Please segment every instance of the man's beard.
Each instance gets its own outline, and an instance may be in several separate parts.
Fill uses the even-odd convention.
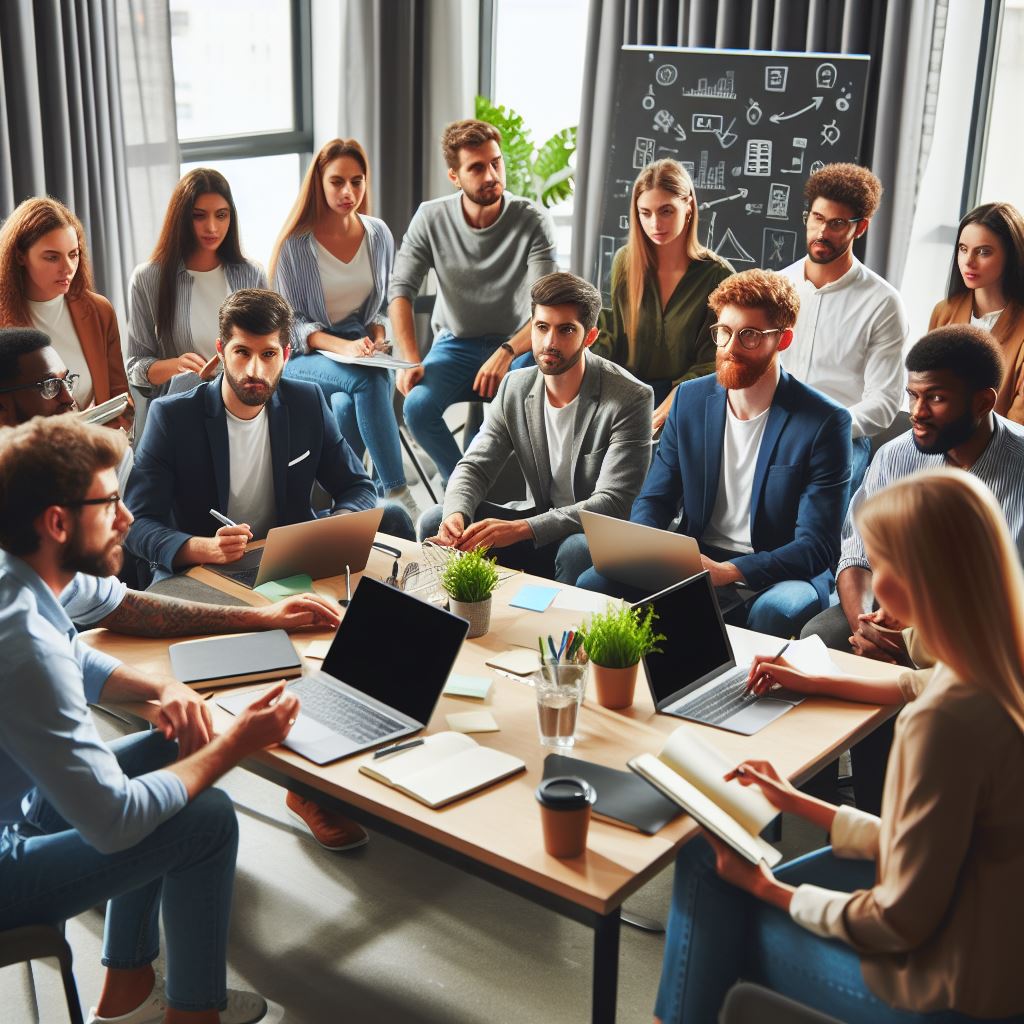
[[[811,250],[811,245],[808,245],[808,257],[814,263],[821,265],[828,264],[840,258],[848,252],[853,242],[840,248],[836,246],[828,240],[821,238],[813,240],[812,244],[817,243],[825,246],[827,251],[826,255],[822,256],[815,256]]]
[[[124,558],[122,545],[125,537],[125,533],[120,533],[108,543],[102,551],[89,551],[84,548],[80,530],[76,527],[72,532],[66,546],[61,554],[61,568],[65,571],[100,577],[114,576],[121,570]]]
[[[556,357],[556,361],[552,364],[547,366],[539,359],[534,358],[538,368],[543,375],[550,376],[562,375],[576,365],[583,356],[584,346],[581,346],[571,357],[564,357],[559,353],[553,350],[542,350],[541,357],[547,355]]]
[[[925,454],[944,454],[968,441],[977,430],[978,424],[969,408],[961,417],[944,425],[935,432],[933,441],[923,445],[912,431],[912,436],[916,449]]]
[[[755,385],[767,371],[773,362],[771,358],[764,362],[744,362],[729,357],[724,350],[719,350],[716,356],[716,373],[719,383],[728,390],[742,390]]]
[[[463,188],[465,195],[474,203],[479,206],[484,207],[492,205],[501,200],[504,190],[504,186],[500,184],[492,188],[483,189],[473,192]]]
[[[245,405],[253,407],[265,405],[273,395],[281,376],[282,370],[272,381],[257,377],[249,377],[237,378],[231,375],[225,367],[224,374],[229,386],[238,399]]]

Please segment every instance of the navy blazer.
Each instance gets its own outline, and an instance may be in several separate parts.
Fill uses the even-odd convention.
[[[172,571],[173,559],[182,545],[193,536],[211,537],[219,527],[208,509],[227,509],[231,468],[226,416],[219,377],[189,392],[159,398],[151,404],[126,490],[126,503],[135,518],[125,543],[129,550],[156,568]],[[363,466],[341,434],[318,385],[283,377],[267,405],[277,526],[316,519],[310,498],[315,479],[333,499],[333,510],[362,510],[376,506],[376,491]]]
[[[751,553],[730,558],[752,589],[761,590],[785,580],[811,581],[825,607],[833,581],[832,572],[838,560],[851,471],[851,417],[846,409],[783,371],[772,402],[756,462],[750,509]],[[700,541],[712,515],[719,487],[727,402],[726,391],[713,374],[679,385],[646,481],[632,508],[630,520],[665,530],[678,512],[683,514],[677,530]]]

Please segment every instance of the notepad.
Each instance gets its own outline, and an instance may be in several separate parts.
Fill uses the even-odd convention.
[[[482,700],[486,698],[492,686],[492,679],[485,677],[462,675],[453,673],[449,677],[443,692],[448,695],[474,698]]]
[[[529,584],[523,586],[509,603],[510,607],[514,607],[539,612],[545,612],[559,592],[560,588]]]
[[[449,728],[459,733],[494,732],[501,731],[490,711],[473,711],[445,715]]]
[[[278,601],[290,596],[302,595],[313,591],[313,582],[311,576],[304,574],[298,574],[278,580],[268,582],[254,588],[254,592],[258,593],[272,601]]]
[[[303,653],[306,658],[322,660],[325,659],[330,648],[331,641],[323,640],[318,640],[309,642]]]
[[[167,647],[173,675],[184,684],[199,689],[271,680],[294,678],[302,674],[302,663],[286,631],[278,629],[263,632],[220,636],[175,643]]]
[[[422,744],[408,750],[377,759],[369,758],[360,763],[359,771],[398,790],[432,808],[436,808],[526,769],[524,762],[511,754],[481,746],[469,737],[456,732],[442,732],[426,736]]]
[[[539,670],[540,663],[537,649],[516,648],[493,656],[485,662],[487,666],[505,671],[520,676],[528,676]]]

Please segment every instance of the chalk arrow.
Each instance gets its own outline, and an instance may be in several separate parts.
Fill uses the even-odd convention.
[[[748,194],[748,190],[744,188],[739,188],[735,194],[699,204],[698,210],[706,210],[718,204],[740,198],[745,198]]]
[[[820,108],[824,100],[822,96],[815,96],[809,105],[791,114],[774,114],[769,117],[770,122],[777,124],[794,118],[808,111]]]

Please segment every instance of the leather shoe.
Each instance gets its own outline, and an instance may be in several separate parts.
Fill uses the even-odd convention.
[[[290,816],[303,826],[323,848],[335,852],[346,851],[360,847],[368,843],[368,834],[361,826],[337,812],[327,810],[317,803],[289,791],[286,797],[286,806]]]

